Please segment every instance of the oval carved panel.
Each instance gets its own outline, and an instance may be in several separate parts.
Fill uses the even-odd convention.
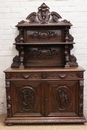
[[[34,89],[30,86],[24,86],[26,87],[21,88],[18,93],[18,104],[19,108],[23,111],[32,111],[35,107],[36,93]]]
[[[72,94],[71,89],[70,89],[66,86],[60,86],[55,90],[54,95],[55,99],[55,103],[54,107],[58,109],[60,111],[68,110],[70,108],[71,104],[71,100]]]

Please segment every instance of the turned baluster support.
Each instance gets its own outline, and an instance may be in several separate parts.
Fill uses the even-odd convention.
[[[65,62],[65,68],[69,68],[70,67],[69,62],[69,54],[68,49],[68,45],[65,45],[65,60],[66,64]]]
[[[20,59],[20,64],[19,68],[24,68],[24,47],[22,46],[20,46],[20,56],[19,61]]]

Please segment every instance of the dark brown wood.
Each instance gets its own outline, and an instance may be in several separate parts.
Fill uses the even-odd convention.
[[[9,68],[4,71],[5,75],[6,83],[6,88],[7,110],[7,116],[5,120],[6,125],[19,124],[31,124],[62,123],[85,123],[86,120],[83,114],[83,97],[84,83],[83,85],[84,79],[84,69],[78,66],[77,60],[75,56],[70,54],[72,49],[73,49],[74,39],[69,33],[69,30],[72,25],[69,21],[65,20],[60,21],[61,16],[58,13],[49,11],[49,7],[44,3],[38,8],[38,13],[34,12],[28,15],[27,18],[30,22],[23,21],[19,22],[16,27],[17,27],[19,31],[19,35],[15,39],[16,43],[14,43],[19,54],[13,58],[13,62],[10,68]]]

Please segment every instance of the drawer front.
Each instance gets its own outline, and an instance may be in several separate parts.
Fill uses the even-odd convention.
[[[83,78],[83,72],[82,71],[78,72],[66,72],[68,71],[64,72],[58,72],[60,71],[56,72],[52,71],[54,72],[16,72],[12,73],[14,72],[10,73],[6,73],[6,79],[17,80],[15,79],[20,80],[26,80],[24,79],[29,80],[41,80],[46,79],[44,80],[48,79],[47,80],[49,79],[54,80],[52,79],[61,80],[77,80]]]
[[[80,78],[83,78],[83,72],[50,72],[52,73],[47,73],[47,79],[56,79],[63,80],[65,79],[68,80],[66,79],[70,80],[68,79],[72,80],[76,79],[76,80]]]

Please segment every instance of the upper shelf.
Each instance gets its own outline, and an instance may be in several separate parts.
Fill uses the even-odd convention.
[[[45,24],[47,23],[43,24],[34,22],[31,23],[23,20],[17,24],[16,27],[25,27],[38,26],[72,26],[72,25],[69,21],[65,20],[59,21],[56,23],[50,23],[52,22]]]
[[[27,17],[26,19],[29,20],[28,22],[23,20],[16,25],[16,27],[21,27],[36,26],[72,26],[72,25],[69,21],[65,20],[60,21],[59,19],[62,18],[58,13],[53,11],[51,12],[49,11],[49,7],[44,3],[38,8],[38,12],[37,13],[35,12],[30,13]]]
[[[73,42],[47,42],[49,43],[46,42],[42,43],[44,42],[39,43],[41,42],[35,43],[31,42],[33,43],[12,43],[15,45],[55,45],[62,44],[60,45],[65,44],[76,44]]]

